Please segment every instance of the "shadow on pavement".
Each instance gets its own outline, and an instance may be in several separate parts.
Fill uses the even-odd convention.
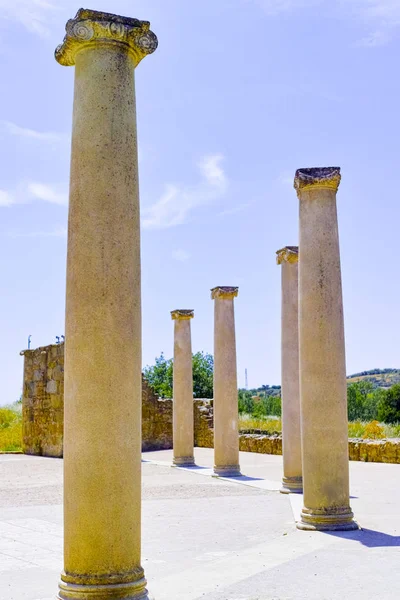
[[[400,547],[400,536],[396,536],[373,530],[364,528],[364,529],[346,532],[325,532],[331,535],[345,539],[349,539],[360,542],[364,546],[372,548],[379,547],[388,547],[392,546],[396,547]]]

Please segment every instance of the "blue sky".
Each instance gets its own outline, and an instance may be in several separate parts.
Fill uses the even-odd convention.
[[[139,0],[98,0],[89,7],[148,20],[159,39],[159,49],[141,63],[136,71],[142,218],[143,364],[149,364],[161,352],[172,355],[173,331],[170,309],[193,308],[196,316],[192,323],[193,349],[213,352],[213,304],[208,290],[215,285],[239,285],[236,312],[239,383],[244,386],[244,372],[247,367],[250,386],[280,383],[280,269],[275,262],[275,250],[298,242],[298,201],[292,186],[296,167],[340,165],[343,179],[338,194],[348,373],[376,367],[400,367],[398,339],[400,335],[398,261],[400,210],[398,201],[400,80],[398,63],[400,39],[400,0]],[[19,355],[31,333],[33,347],[53,342],[64,330],[65,269],[69,157],[74,69],[62,67],[53,58],[54,47],[63,40],[65,22],[80,6],[68,0],[0,0],[0,57],[2,76],[0,123],[0,270],[2,290],[0,297],[0,356],[2,391],[0,405],[17,399],[21,391],[22,359]]]

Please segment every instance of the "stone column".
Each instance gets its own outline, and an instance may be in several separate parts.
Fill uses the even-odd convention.
[[[216,287],[211,290],[211,298],[215,300],[214,311],[214,435],[214,473],[218,476],[231,477],[240,476],[239,455],[238,412],[238,397],[236,351],[234,312],[234,299],[238,294],[238,287]]]
[[[347,399],[344,332],[341,277],[336,203],[336,194],[340,181],[340,168],[312,168],[297,170],[294,184],[300,203],[299,321],[300,383],[304,502],[299,528],[311,530],[348,530],[357,528],[349,503],[349,477]]]
[[[194,466],[194,412],[193,389],[192,358],[191,333],[190,321],[194,316],[194,310],[173,310],[170,315],[174,321],[174,352],[173,375],[173,465],[178,466]]]
[[[282,415],[283,475],[283,485],[280,491],[284,493],[302,493],[302,469],[300,413],[299,368],[298,323],[298,247],[288,246],[277,252],[277,265],[282,265],[281,280],[281,343]]]
[[[143,57],[156,49],[157,41],[147,22],[80,8],[75,18],[67,22],[64,43],[56,49],[56,60],[62,65],[75,67],[67,269],[65,368],[64,481],[64,565],[58,598],[66,600],[147,598],[146,583],[141,565],[141,302],[140,237],[134,69]]]

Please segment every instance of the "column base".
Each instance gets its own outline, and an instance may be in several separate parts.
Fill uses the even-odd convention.
[[[299,494],[303,493],[303,487],[302,476],[296,477],[282,477],[282,487],[279,491],[284,494],[295,493],[299,493]]]
[[[92,600],[150,600],[146,586],[147,582],[144,577],[136,581],[124,583],[115,583],[95,584],[88,582],[88,584],[84,583],[73,583],[70,581],[64,581],[64,578],[69,580],[73,577],[62,574],[57,597],[57,600],[88,600],[89,597]]]
[[[214,468],[214,472],[213,476],[216,477],[228,477],[230,478],[235,477],[239,477],[241,476],[240,467],[239,465],[234,465],[216,466],[215,464]]]
[[[172,466],[181,467],[188,467],[195,466],[195,461],[193,456],[187,456],[183,457],[174,457]]]
[[[324,512],[311,509],[303,508],[300,521],[296,523],[296,527],[301,530],[312,531],[347,531],[360,529],[358,525],[354,520],[354,516],[349,506],[344,508],[328,509]]]

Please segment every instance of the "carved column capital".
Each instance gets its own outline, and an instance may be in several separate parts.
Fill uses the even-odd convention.
[[[87,9],[79,9],[74,19],[67,20],[66,29],[66,34],[62,43],[55,49],[55,58],[62,66],[71,66],[75,65],[76,54],[82,50],[101,45],[114,45],[120,50],[129,53],[133,60],[135,68],[145,56],[155,51],[158,45],[157,36],[150,30],[150,22]]]
[[[194,310],[190,309],[177,309],[172,311],[171,312],[171,316],[172,320],[188,320],[193,318],[194,316]]]
[[[283,263],[283,262],[287,262],[293,264],[298,262],[298,246],[286,246],[276,252],[277,258],[277,264],[279,265]]]
[[[340,171],[340,167],[318,167],[316,168],[302,168],[297,170],[295,175],[294,184],[298,197],[300,197],[301,192],[317,189],[330,189],[336,192],[339,186],[341,178]]]
[[[211,299],[232,299],[238,296],[238,287],[226,286],[218,286],[211,289]]]

